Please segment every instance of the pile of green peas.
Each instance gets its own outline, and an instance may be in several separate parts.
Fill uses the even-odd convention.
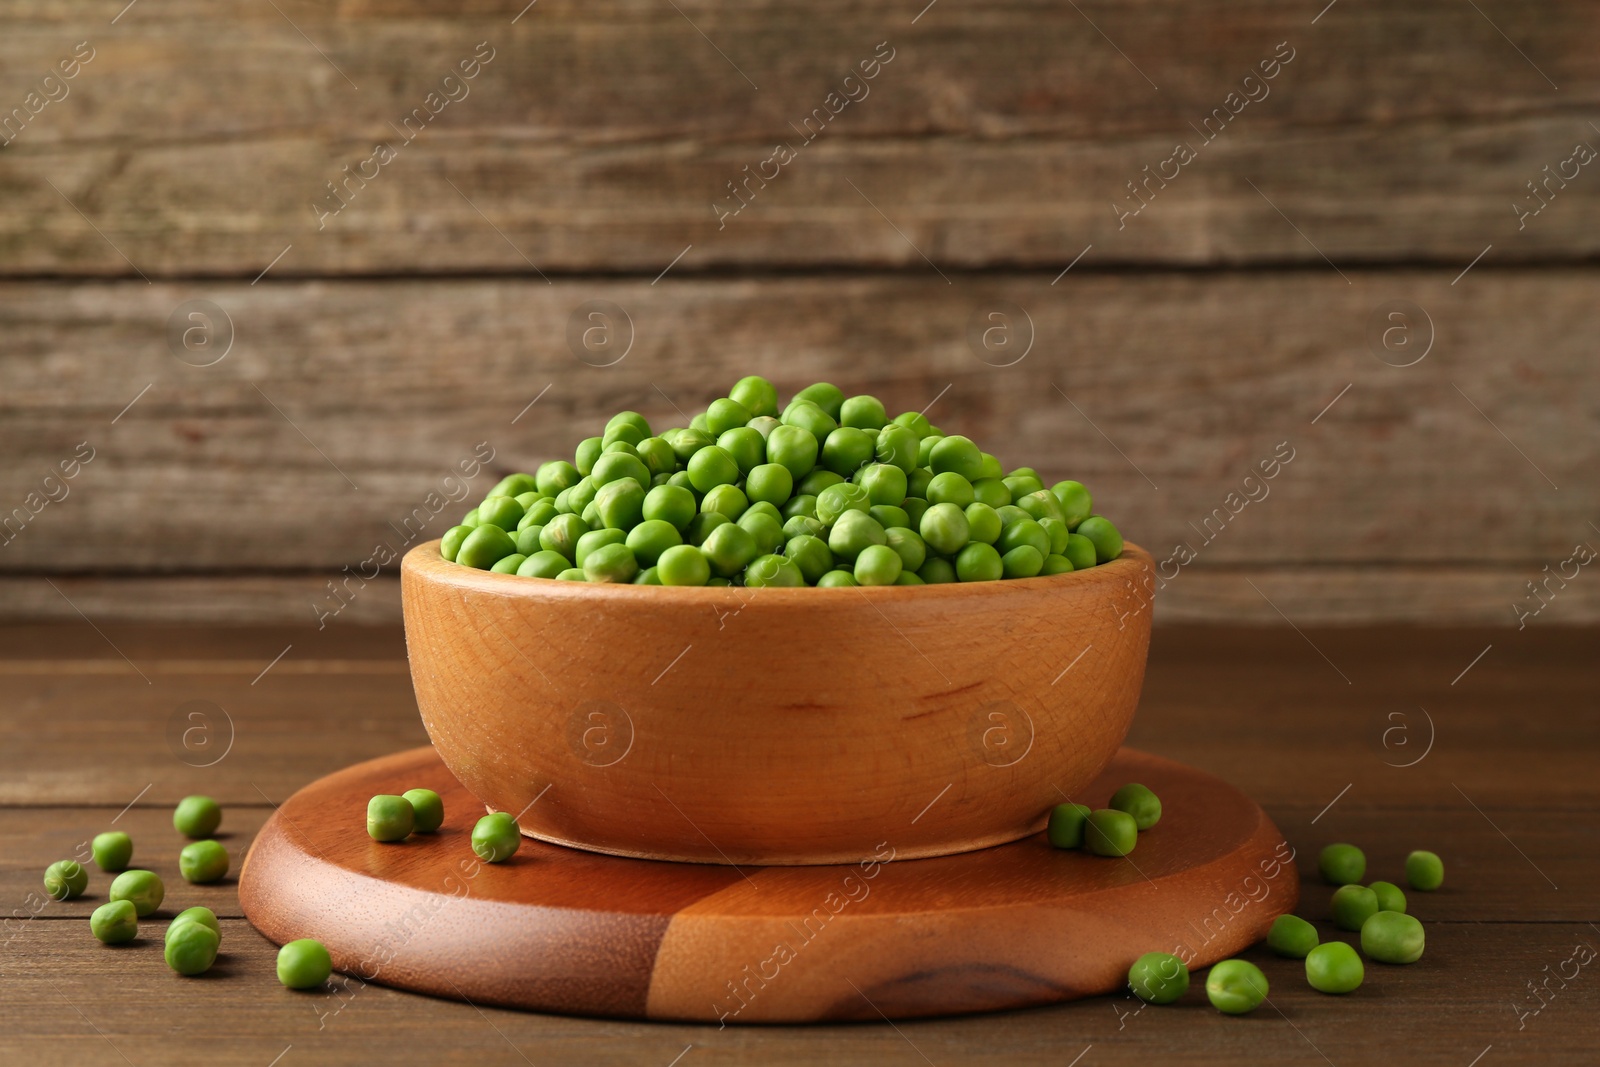
[[[556,460],[505,478],[440,541],[443,558],[471,567],[532,578],[681,586],[744,585],[749,587],[916,585],[1035,577],[1085,569],[1119,558],[1124,544],[1115,524],[1093,513],[1090,492],[1076,480],[1046,486],[1033,468],[1006,469],[964,435],[945,435],[917,411],[889,419],[881,401],[870,395],[847,396],[828,382],[807,386],[781,411],[776,386],[760,376],[748,376],[684,426],[656,432],[638,412],[624,411],[609,420],[601,435],[580,442],[571,461]]]
[[[1153,791],[1140,783],[1128,783],[1115,792],[1105,809],[1094,810],[1085,805],[1070,802],[1056,805],[1049,814],[1046,831],[1047,838],[1052,846],[1062,849],[1083,848],[1095,855],[1110,857],[1125,857],[1133,851],[1137,843],[1138,834],[1156,825],[1162,814],[1161,802]]]

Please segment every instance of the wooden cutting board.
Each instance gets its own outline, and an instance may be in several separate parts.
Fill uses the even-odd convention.
[[[1112,992],[1123,985],[1130,962],[1148,950],[1172,951],[1196,967],[1226,958],[1263,937],[1275,916],[1293,910],[1299,889],[1291,850],[1261,808],[1229,784],[1178,763],[1126,748],[1077,802],[1101,807],[1122,783],[1141,781],[1162,796],[1164,816],[1123,860],[1052,849],[1041,833],[1004,846],[935,859],[895,860],[895,826],[863,845],[861,863],[818,867],[731,867],[617,858],[526,839],[516,856],[499,866],[480,863],[469,848],[469,831],[484,811],[427,747],[359,764],[310,784],[284,803],[255,839],[240,876],[239,895],[250,922],[275,943],[308,936],[326,943],[337,969],[377,983],[447,997],[557,1013],[734,1023],[899,1018],[1018,1008]],[[365,834],[365,807],[370,795],[433,788],[444,798],[447,819],[439,832],[381,845]],[[938,818],[937,802],[919,817]]]

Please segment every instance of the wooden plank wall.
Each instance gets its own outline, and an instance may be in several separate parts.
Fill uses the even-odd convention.
[[[315,622],[329,581],[361,566],[476,448],[495,456],[473,485],[557,453],[623,406],[671,424],[752,370],[793,388],[822,377],[977,436],[1005,459],[1089,482],[1104,510],[1168,564],[1160,618],[1208,621],[1561,623],[1600,620],[1600,584],[1573,557],[1600,540],[1600,363],[1595,356],[1600,205],[1600,25],[1588,4],[1296,2],[777,4],[408,0],[230,5],[150,0],[131,5],[13,3],[0,22],[0,514],[24,513],[0,539],[0,614],[7,617]],[[394,620],[399,600],[390,576],[363,586],[340,620]],[[572,326],[600,307],[616,348],[585,350]],[[1293,455],[1270,482],[1245,479],[1273,455]]]

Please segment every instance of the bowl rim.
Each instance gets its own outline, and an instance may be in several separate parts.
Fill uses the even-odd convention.
[[[401,575],[470,592],[516,598],[608,601],[690,605],[723,602],[731,595],[745,602],[758,599],[778,604],[835,603],[825,598],[830,591],[810,587],[760,587],[708,586],[643,586],[630,583],[595,583],[532,578],[470,568],[445,559],[439,553],[440,537],[414,546],[402,558]],[[1154,559],[1144,547],[1125,540],[1123,553],[1116,559],[1085,570],[1030,578],[914,586],[852,586],[874,603],[965,601],[1043,592],[1052,586],[1137,583],[1141,572],[1154,570]],[[1154,582],[1144,593],[1153,598]]]

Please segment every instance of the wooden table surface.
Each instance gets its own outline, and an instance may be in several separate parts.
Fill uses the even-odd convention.
[[[233,883],[198,888],[169,877],[167,912],[204,902],[222,917],[224,953],[207,977],[184,980],[163,966],[155,925],[132,948],[109,949],[90,938],[83,917],[104,898],[106,877],[95,871],[85,900],[45,901],[38,878],[49,861],[73,856],[93,834],[114,825],[135,837],[136,860],[172,872],[180,842],[169,826],[170,806],[185,793],[208,792],[225,805],[224,841],[237,862],[273,805],[310,780],[356,761],[423,743],[398,629],[99,627],[0,627],[0,899],[6,910],[0,955],[0,1063],[259,1064],[613,1064],[990,1063],[1094,1066],[1113,1063],[1422,1064],[1592,1063],[1599,1038],[1600,978],[1590,974],[1600,948],[1600,777],[1594,630],[1157,629],[1144,698],[1129,743],[1216,772],[1260,800],[1302,856],[1302,914],[1323,926],[1328,890],[1305,875],[1321,845],[1343,839],[1367,850],[1370,877],[1399,878],[1403,855],[1417,846],[1440,852],[1448,866],[1445,889],[1411,898],[1428,931],[1427,955],[1410,968],[1369,964],[1366,986],[1342,999],[1312,992],[1294,963],[1251,950],[1273,984],[1272,1004],[1243,1019],[1217,1015],[1194,988],[1179,1006],[1138,1010],[1137,1002],[1113,996],[1016,1013],[906,1023],[743,1028],[602,1021],[477,1008],[346,980],[318,993],[288,993],[273,980],[273,947],[241,918]]]

